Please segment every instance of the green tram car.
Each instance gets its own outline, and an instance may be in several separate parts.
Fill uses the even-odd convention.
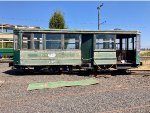
[[[130,68],[137,67],[140,63],[140,32],[138,31],[111,30],[102,31],[96,30],[73,30],[63,29],[65,30],[55,29],[14,29],[14,59],[13,64],[14,68],[21,69],[32,68],[36,70],[40,70],[41,69],[46,68],[50,70],[70,70],[75,69],[96,70],[113,68],[118,70],[120,69],[125,70]]]
[[[0,33],[0,60],[3,59],[12,59],[13,57],[14,52],[13,51],[13,33]]]

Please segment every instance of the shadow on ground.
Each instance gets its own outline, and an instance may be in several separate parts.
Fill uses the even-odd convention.
[[[42,70],[36,71],[28,69],[24,70],[18,70],[14,69],[12,70],[13,69],[2,72],[6,74],[8,74],[6,75],[19,76],[25,76],[30,75],[28,76],[35,75],[59,75],[63,74],[70,75],[87,76],[91,76],[99,78],[98,77],[110,78],[106,75],[116,76],[121,75],[130,75],[131,73],[132,72],[128,72],[115,70],[111,71],[113,70],[101,70],[96,72],[90,71],[84,71],[78,70],[70,72],[66,71],[61,71],[51,72],[46,70]]]

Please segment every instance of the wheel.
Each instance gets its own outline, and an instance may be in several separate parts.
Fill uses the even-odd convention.
[[[119,69],[117,70],[119,74],[127,74],[127,69]]]
[[[60,67],[55,67],[51,68],[52,72],[53,73],[55,73],[60,74],[61,72]]]

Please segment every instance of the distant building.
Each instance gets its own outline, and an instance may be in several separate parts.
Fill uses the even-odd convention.
[[[13,38],[13,34],[11,33],[13,33],[13,29],[18,28],[22,28],[26,29],[24,28],[31,29],[40,29],[40,27],[36,26],[30,26],[20,25],[6,24],[0,24],[0,39],[5,39],[9,38],[7,39]]]
[[[6,24],[0,24],[0,32],[3,32],[1,33],[6,32],[10,32],[8,33],[13,32],[13,29],[17,28],[21,28],[34,29],[40,29],[40,27],[36,26],[30,26],[20,25]]]

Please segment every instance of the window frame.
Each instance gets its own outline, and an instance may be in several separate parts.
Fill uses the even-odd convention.
[[[44,44],[45,42],[45,48],[46,50],[61,50],[62,48],[62,34],[58,33],[45,33],[45,39]],[[47,42],[60,42],[60,48],[58,49],[55,48],[55,49],[48,48],[48,49],[47,48]],[[52,35],[58,34],[57,35],[59,34],[60,36],[60,40],[47,40],[46,37],[47,34]]]
[[[33,46],[34,50],[43,50],[43,42],[44,44],[43,39],[43,33],[34,33],[33,35],[34,43],[33,41]],[[35,34],[42,35],[38,37],[35,37]],[[38,42],[37,46],[39,47],[37,49],[36,47],[36,42]],[[37,38],[36,40],[34,39]],[[40,48],[40,46],[41,46],[41,47]]]
[[[141,35],[139,34],[137,34],[134,38],[135,41],[134,42],[135,48],[133,48],[137,51],[140,51],[141,46],[140,41],[141,43]]]
[[[22,41],[21,48],[23,50],[34,50],[34,43],[33,45],[34,41],[34,34],[32,33],[31,33],[26,32],[22,33],[21,43]],[[27,47],[25,49],[24,44],[27,44]],[[23,36],[26,35],[24,34],[29,35],[29,37],[25,36],[27,37]],[[24,40],[24,37],[28,39]],[[24,43],[25,42],[27,43]]]
[[[63,35],[64,40],[63,38],[64,42],[63,45],[64,43],[63,47],[63,50],[74,50],[72,51],[76,50],[80,50],[81,46],[80,48],[81,42],[81,34],[70,33],[68,34],[63,34],[64,36]],[[68,39],[75,39],[75,41],[75,42],[70,42],[67,44],[74,44],[74,48],[70,49],[72,48],[65,48],[65,45],[68,43],[65,43],[69,41],[67,40],[66,41],[67,37],[65,40],[65,35],[76,35],[78,36],[74,38],[75,37],[71,38],[73,37],[70,38],[70,36]],[[78,48],[76,48],[76,43],[78,44]],[[77,37],[78,39],[76,40]]]
[[[116,34],[106,34],[103,33],[99,34],[94,34],[94,49],[97,50],[103,50],[101,51],[106,50],[116,50]],[[99,39],[102,39],[102,41],[97,41],[97,36],[99,35],[111,35],[113,36],[108,39],[110,40],[104,40],[105,38],[104,37]],[[104,48],[104,43],[109,43],[109,48]],[[97,48],[97,44],[99,44],[100,45],[101,43],[103,48]],[[112,47],[113,48],[110,48],[110,44]],[[113,39],[113,40],[112,41],[112,39]]]
[[[18,35],[19,34],[15,33],[13,35],[13,42],[14,42],[13,46],[14,50],[18,50]]]

